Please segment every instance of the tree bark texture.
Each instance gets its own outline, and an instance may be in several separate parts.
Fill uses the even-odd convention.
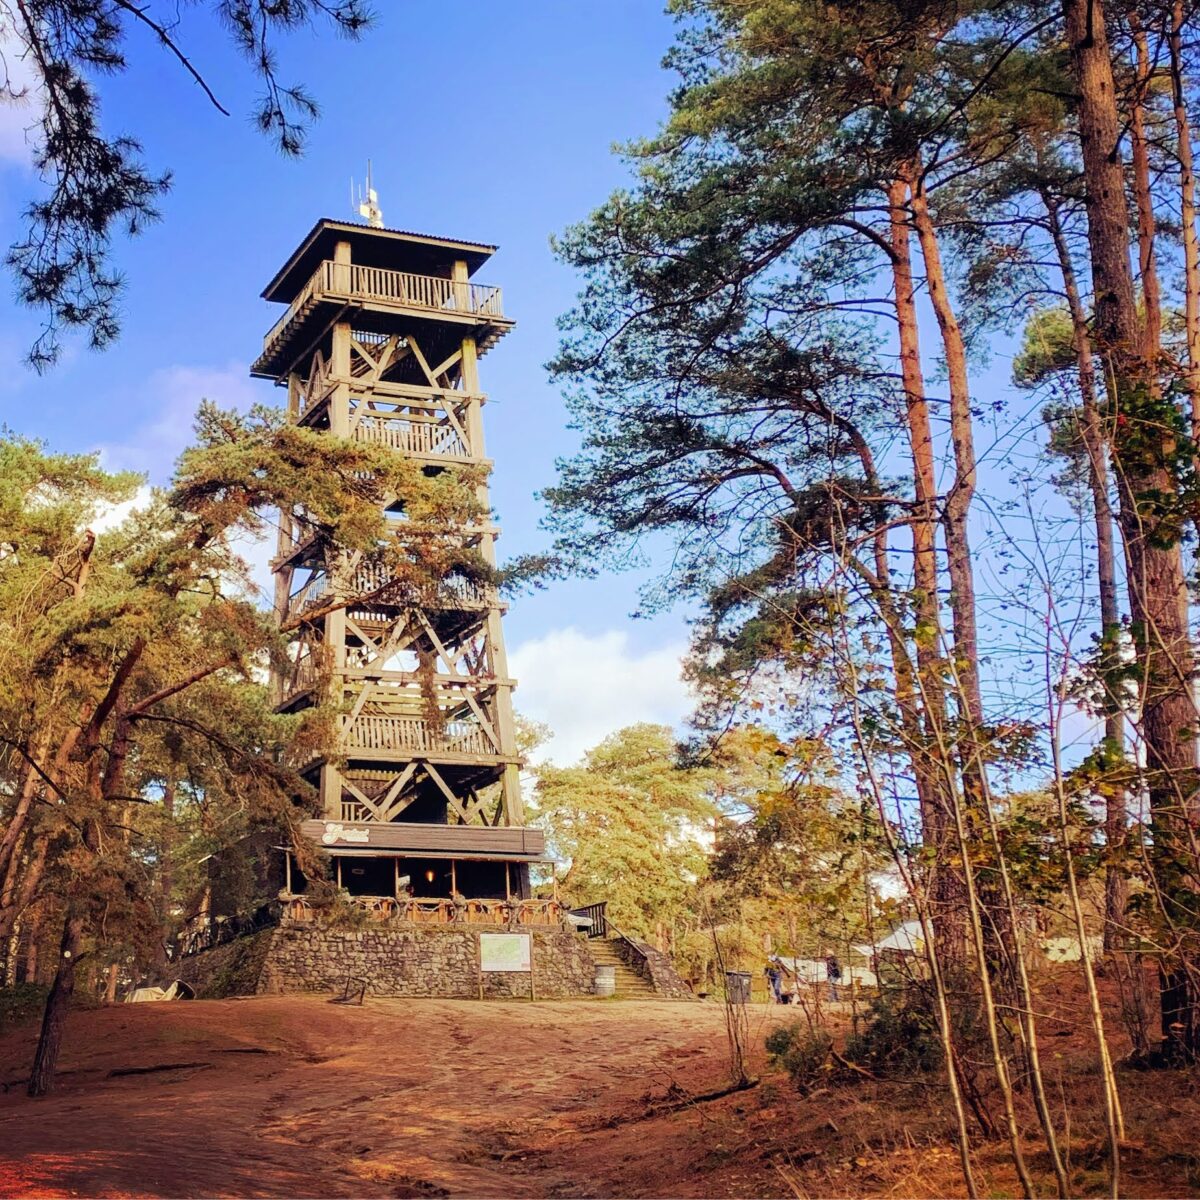
[[[1081,399],[1081,436],[1087,457],[1089,489],[1092,497],[1097,553],[1097,584],[1101,622],[1100,673],[1104,690],[1105,738],[1116,754],[1125,757],[1125,734],[1122,698],[1114,692],[1113,680],[1121,665],[1119,639],[1121,631],[1113,521],[1106,444],[1100,413],[1092,340],[1073,262],[1055,199],[1046,193],[1042,196],[1058,260],[1071,320]],[[1105,841],[1111,859],[1105,873],[1105,949],[1111,951],[1117,947],[1125,921],[1128,888],[1125,873],[1118,863],[1128,843],[1128,811],[1125,790],[1109,788],[1105,800]]]
[[[1146,360],[1129,257],[1129,218],[1120,153],[1120,125],[1101,0],[1063,0],[1067,37],[1078,94],[1078,115],[1087,195],[1088,233],[1094,285],[1096,344],[1109,376],[1113,457],[1120,503],[1119,523],[1125,547],[1129,601],[1140,676],[1142,725],[1151,820],[1152,862],[1164,917],[1180,948],[1166,963],[1162,1010],[1165,1037],[1181,1056],[1200,1052],[1196,990],[1192,965],[1198,957],[1190,944],[1197,918],[1193,821],[1197,818],[1193,652],[1188,627],[1188,599],[1179,536],[1179,514],[1171,510],[1178,494],[1172,468],[1177,448],[1176,411],[1154,393],[1152,364]]]
[[[1156,364],[1161,353],[1162,315],[1161,285],[1158,276],[1155,247],[1156,225],[1152,192],[1149,147],[1145,125],[1146,99],[1150,89],[1152,71],[1148,41],[1136,9],[1131,9],[1129,17],[1136,52],[1135,85],[1130,114],[1130,138],[1133,173],[1133,191],[1136,205],[1139,275],[1142,291],[1144,311],[1143,330],[1143,354],[1148,364]]]
[[[84,922],[83,915],[70,908],[65,919],[58,966],[43,1015],[43,1021],[27,1089],[29,1097],[38,1097],[48,1094],[53,1088],[65,1020],[75,985],[75,977],[83,939]]]
[[[909,201],[915,170],[910,165],[893,181],[888,190],[889,237],[906,426],[913,471],[914,503],[910,525],[913,548],[914,636],[917,666],[916,681],[924,728],[912,755],[925,843],[936,850],[930,893],[940,952],[947,961],[961,960],[966,937],[961,908],[963,893],[961,874],[949,866],[952,824],[946,760],[951,751],[948,734],[936,540],[938,523],[936,471],[933,436],[920,356],[918,319],[912,261]]]
[[[1193,440],[1200,443],[1200,252],[1196,224],[1196,191],[1193,153],[1184,80],[1183,50],[1184,0],[1174,0],[1168,45],[1179,173],[1181,229],[1185,273],[1184,288],[1187,361],[1185,369],[1185,380],[1190,402]]]

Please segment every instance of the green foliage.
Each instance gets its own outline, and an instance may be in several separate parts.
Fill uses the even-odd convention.
[[[352,901],[348,892],[329,880],[315,879],[310,882],[306,897],[311,906],[320,912],[322,925],[334,929],[348,931],[362,930],[370,924],[371,916],[364,907]]]
[[[556,856],[569,865],[560,886],[572,904],[608,901],[608,916],[622,931],[651,940],[664,933],[678,968],[702,990],[718,986],[720,969],[759,970],[765,943],[814,954],[827,944],[844,945],[860,935],[868,908],[879,909],[871,876],[882,863],[876,827],[859,803],[839,790],[827,752],[814,743],[784,741],[772,731],[751,725],[731,729],[719,742],[677,747],[667,727],[643,725],[622,730],[591,751],[576,768],[539,767],[534,809]]]
[[[612,922],[634,936],[653,937],[657,922],[668,921],[686,910],[693,888],[706,873],[706,854],[701,840],[715,813],[708,791],[709,771],[680,765],[670,728],[642,723],[619,731],[589,752],[579,766],[571,768],[539,767],[535,804],[537,822],[547,829],[554,854],[570,863],[561,885],[573,902],[583,904],[606,900]]]
[[[721,741],[713,763],[718,772],[714,793],[720,808],[710,874],[724,896],[718,907],[727,911],[736,900],[740,919],[794,952],[818,955],[828,943],[843,945],[863,938],[868,912],[876,907],[874,876],[887,861],[875,811],[842,789],[828,747],[803,739],[786,741],[768,730],[748,725],[731,730]]]
[[[48,991],[46,987],[31,983],[24,983],[0,989],[0,1035],[21,1025],[30,1023],[40,1016]]]
[[[794,1084],[801,1092],[806,1092],[827,1078],[831,1069],[830,1054],[833,1043],[831,1035],[823,1029],[814,1029],[802,1021],[773,1029],[765,1038],[765,1046],[772,1064],[786,1071]]]
[[[873,1001],[862,1028],[848,1038],[845,1057],[881,1078],[893,1077],[910,1078],[937,1071],[944,1060],[937,1024],[930,997],[921,988],[909,987],[885,991]]]
[[[1074,342],[1074,326],[1068,308],[1061,306],[1039,309],[1032,313],[1026,322],[1021,349],[1013,359],[1012,376],[1015,383],[1022,388],[1034,387],[1057,375],[1077,369],[1077,355]]]
[[[86,912],[88,931],[103,945],[150,963],[160,953],[164,926],[190,915],[214,854],[258,828],[292,825],[315,797],[293,768],[333,746],[334,715],[322,706],[292,715],[276,713],[265,682],[270,663],[286,654],[287,637],[253,598],[238,542],[261,531],[271,509],[297,506],[314,528],[422,587],[452,570],[479,578],[488,572],[476,553],[462,548],[445,528],[478,512],[472,473],[448,471],[433,478],[399,456],[296,428],[268,409],[241,415],[201,405],[196,444],[183,454],[172,488],[151,494],[122,521],[93,535],[88,526],[136,493],[137,477],[104,473],[92,456],[56,456],[18,438],[0,438],[0,870],[7,880],[0,906],[0,934],[6,935],[29,904],[49,905],[55,922],[64,903]],[[254,879],[218,879],[230,896],[258,901]],[[388,507],[404,512],[401,521],[384,516]]]

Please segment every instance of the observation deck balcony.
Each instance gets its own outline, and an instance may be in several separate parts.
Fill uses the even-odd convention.
[[[500,287],[375,267],[324,260],[265,337],[262,353],[250,369],[253,376],[281,379],[307,347],[343,314],[352,313],[356,329],[398,333],[404,317],[460,328],[457,337],[474,330],[480,354],[485,352],[515,324],[503,315],[502,294]]]
[[[443,610],[479,613],[500,605],[495,589],[459,576],[448,576],[436,582],[420,583],[392,579],[384,567],[373,564],[357,568],[336,596],[324,571],[316,573],[289,598],[286,620],[290,622],[311,613],[342,607],[352,616],[370,622],[385,618],[391,611],[406,608],[420,608],[428,612]]]
[[[440,762],[474,764],[483,761],[520,763],[519,755],[501,755],[493,734],[474,719],[450,719],[436,723],[424,717],[405,715],[360,715],[345,720],[340,741],[341,752],[351,759],[400,762],[415,758],[428,758]]]
[[[462,774],[470,782],[478,777],[491,781],[498,767],[523,764],[523,758],[516,753],[502,754],[495,732],[473,717],[450,717],[441,721],[411,714],[342,716],[335,757],[373,769],[410,763],[415,760],[435,763],[441,770]],[[302,774],[308,775],[329,758],[315,753],[292,765]]]

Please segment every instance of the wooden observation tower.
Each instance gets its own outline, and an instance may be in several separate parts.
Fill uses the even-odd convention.
[[[338,755],[313,762],[305,770],[321,794],[322,820],[305,822],[304,833],[334,857],[337,880],[352,894],[367,897],[510,900],[529,896],[528,863],[543,860],[543,835],[524,826],[509,677],[501,628],[502,606],[492,588],[455,574],[420,589],[363,564],[315,529],[302,511],[283,512],[275,570],[277,619],[296,633],[291,671],[273,681],[279,710],[293,711],[331,698],[340,711]],[[478,361],[514,325],[503,313],[500,289],[471,281],[495,249],[489,246],[325,219],[316,224],[262,293],[265,299],[288,306],[268,334],[251,374],[286,387],[290,420],[313,429],[386,446],[432,473],[459,465],[486,467]],[[486,482],[479,483],[479,522],[454,532],[490,566],[496,561]]]

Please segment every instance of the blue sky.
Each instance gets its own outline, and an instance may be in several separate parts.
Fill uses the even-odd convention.
[[[659,65],[672,36],[672,22],[652,0],[526,0],[506,5],[377,1],[377,26],[358,43],[298,34],[280,45],[281,77],[305,82],[323,109],[302,160],[284,160],[250,125],[255,82],[200,6],[183,6],[179,40],[233,116],[223,118],[143,30],[132,33],[128,74],[103,81],[105,129],[137,135],[150,165],[175,172],[160,224],[116,250],[128,280],[123,337],[104,355],[73,346],[58,369],[39,379],[19,363],[36,330],[36,318],[13,305],[8,287],[0,343],[0,416],[8,426],[64,450],[103,449],[111,465],[136,467],[161,483],[188,437],[190,415],[201,396],[237,405],[279,399],[269,384],[249,380],[245,370],[277,314],[258,292],[317,217],[350,218],[350,178],[362,178],[369,157],[388,226],[496,243],[501,250],[477,277],[504,287],[506,310],[519,325],[483,362],[488,450],[496,464],[492,495],[504,529],[500,550],[507,556],[545,546],[535,491],[553,480],[553,459],[574,446],[561,400],[542,367],[556,349],[555,320],[573,301],[576,280],[550,256],[549,236],[584,216],[626,177],[612,143],[648,133],[665,110],[670,77]],[[564,583],[514,603],[506,625],[521,709],[556,728],[555,756],[567,760],[604,733],[634,719],[678,720],[687,706],[676,664],[687,633],[680,615],[633,623],[637,578]],[[0,217],[5,245],[18,234],[20,211],[35,187],[20,133],[32,112],[0,109]]]
[[[672,77],[660,68],[674,28],[655,0],[520,0],[507,6],[377,0],[378,25],[359,43],[299,34],[280,45],[281,77],[309,85],[323,106],[304,159],[285,160],[250,126],[256,83],[201,6],[181,5],[180,42],[234,116],[218,115],[187,75],[142,31],[133,31],[128,74],[104,81],[105,127],[140,137],[150,165],[175,171],[161,224],[116,249],[128,280],[123,338],[103,356],[74,346],[57,369],[39,379],[19,362],[36,331],[36,318],[7,299],[0,335],[0,420],[65,450],[103,449],[109,464],[143,470],[160,483],[189,436],[191,412],[202,397],[237,406],[279,398],[269,384],[249,380],[246,370],[278,312],[258,297],[264,284],[318,217],[350,218],[350,177],[361,180],[369,157],[388,226],[499,244],[500,250],[477,278],[504,287],[506,310],[519,325],[482,363],[488,450],[496,465],[492,495],[504,529],[504,556],[545,548],[536,491],[554,480],[554,459],[575,446],[560,396],[543,369],[557,347],[556,318],[572,304],[577,280],[550,256],[549,236],[584,216],[627,178],[612,143],[646,135],[664,115]],[[687,632],[681,612],[632,622],[638,575],[558,584],[513,603],[506,625],[519,709],[554,728],[553,757],[568,762],[604,735],[634,720],[681,721],[689,703],[677,669]],[[1038,703],[1038,590],[1027,559],[1035,529],[1064,508],[1038,490],[1031,514],[1021,512],[1021,471],[1040,473],[1038,401],[1023,395],[993,414],[993,403],[1008,398],[1011,340],[999,338],[990,365],[974,371],[984,492],[974,511],[982,622],[988,634],[992,699],[1001,711]],[[0,107],[0,215],[6,245],[18,234],[20,210],[35,188],[21,131],[33,113]],[[1014,607],[1009,602],[1023,579],[1031,595]],[[928,356],[936,340],[928,318],[923,343]],[[939,372],[932,358],[926,365],[933,389]]]

